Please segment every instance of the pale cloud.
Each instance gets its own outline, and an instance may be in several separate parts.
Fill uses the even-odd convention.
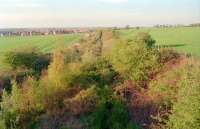
[[[111,3],[125,3],[129,1],[127,0],[102,0],[100,1]]]
[[[0,0],[1,3],[0,6],[1,7],[9,8],[10,7],[25,8],[29,8],[30,7],[31,8],[44,6],[43,5],[41,2],[42,1],[36,0]]]
[[[43,7],[44,5],[43,4],[31,3],[19,3],[15,5],[15,7],[24,8],[32,8]]]

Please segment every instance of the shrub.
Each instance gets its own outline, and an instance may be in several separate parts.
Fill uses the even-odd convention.
[[[60,87],[64,85],[62,84],[63,80],[62,82],[63,76],[63,71],[65,66],[65,62],[64,62],[65,57],[62,49],[59,49],[55,51],[53,55],[53,59],[51,63],[48,68],[48,75],[49,81],[51,81],[56,87]]]
[[[0,128],[2,129],[6,129],[5,125],[3,120],[0,120]]]
[[[157,75],[157,79],[152,80],[149,84],[149,90],[150,94],[159,94],[160,98],[160,100],[163,96],[165,100],[161,100],[164,102],[166,101],[171,103],[172,102],[176,99],[177,89],[178,91],[178,84],[182,79],[183,81],[184,67],[179,67],[179,68],[165,72],[164,77],[163,75],[162,77],[163,73],[161,73]]]
[[[186,67],[186,72],[183,80],[180,81],[179,85],[179,89],[177,97],[177,101],[174,102],[174,107],[173,105],[172,113],[169,118],[168,124],[168,128],[173,129],[200,129],[200,108],[199,110],[200,104],[200,75],[200,71],[199,66],[196,66],[192,65],[187,68]]]
[[[160,48],[160,58],[159,59],[161,63],[165,63],[173,59],[178,59],[176,58],[180,57],[180,53],[179,55],[175,50],[166,48],[162,48],[161,50]]]
[[[5,90],[3,93],[1,107],[1,118],[2,118],[5,125],[6,129],[13,129],[17,128],[18,120],[18,115],[17,111],[18,105],[17,100],[19,100],[20,94],[20,89],[19,91],[16,84],[14,84],[12,88],[12,92],[11,94],[13,95],[9,95]]]
[[[117,73],[113,68],[109,61],[103,58],[98,58],[88,62],[84,62],[84,63],[78,66],[74,64],[72,64],[76,66],[75,69],[71,66],[71,69],[69,65],[67,72],[68,71],[69,72],[64,75],[69,85],[74,86],[80,86],[82,87],[94,85],[98,86],[102,86],[111,84],[114,82],[114,78],[117,74]]]
[[[117,74],[115,70],[113,68],[109,61],[103,58],[97,58],[97,59],[91,62],[86,63],[81,67],[83,68],[81,68],[83,72],[87,77],[86,76],[85,80],[92,80],[90,81],[95,83],[93,84],[100,85],[108,85],[113,83],[114,79],[114,78]]]
[[[38,56],[38,52],[35,51],[37,50],[30,48],[32,49],[27,48],[27,50],[21,49],[9,52],[5,55],[5,62],[11,66],[12,68],[25,67],[29,69],[33,68],[35,62],[38,58],[39,54]]]
[[[127,108],[126,108],[125,104],[120,101],[122,100],[118,100],[117,96],[114,95],[112,90],[110,87],[106,86],[102,88],[96,88],[96,92],[98,96],[98,100],[96,102],[96,107],[95,109],[90,111],[88,114],[84,114],[82,118],[83,122],[87,129],[139,129],[139,126],[138,126],[134,123],[130,121]]]
[[[140,127],[135,124],[131,123],[128,116],[128,112],[125,106],[119,102],[115,100],[110,100],[105,102],[104,102],[99,105],[95,111],[94,111],[90,117],[88,125],[89,127],[89,129],[140,129],[138,128]]]
[[[5,74],[0,74],[0,88],[1,86],[2,90],[4,89],[9,93],[11,92],[12,86],[12,80],[15,80],[17,84],[22,84],[24,80],[26,80],[28,76],[32,76],[34,75],[35,77],[35,72],[34,72],[27,70],[23,70],[19,69],[16,71],[10,71],[9,69],[7,72],[6,70],[6,74],[4,73]],[[5,72],[5,71],[2,71],[4,72]],[[2,91],[1,92],[2,94]]]
[[[43,54],[41,55],[37,58],[33,64],[33,68],[32,68],[37,75],[40,76],[42,71],[43,70],[49,69],[48,68],[49,64],[50,64],[51,58],[50,54]]]
[[[92,59],[90,58],[95,58],[101,56],[102,54],[102,49],[103,41],[102,36],[103,38],[103,32],[101,31],[97,31],[99,32],[91,33],[89,35],[81,45],[82,45],[81,47],[83,51],[83,53],[82,57],[83,61],[86,61]]]
[[[151,37],[151,35],[145,32],[139,32],[135,37],[135,42],[140,43],[144,43],[150,48],[154,46],[156,41]]]
[[[73,113],[77,115],[79,115],[83,113],[90,112],[95,108],[97,103],[98,97],[96,91],[96,87],[92,86],[94,87],[89,88],[85,90],[80,91],[80,93],[78,93],[75,97],[68,99],[65,100],[65,104],[68,110],[69,110]]]
[[[45,69],[47,69],[48,66],[50,61],[50,56],[47,54],[43,54],[39,52],[36,48],[24,48],[22,49],[17,49],[17,50],[6,53],[5,56],[4,62],[11,66],[13,69],[22,68],[24,69],[25,68],[29,70],[33,70],[33,73],[34,71],[36,75],[40,75],[42,70]]]
[[[20,88],[15,84],[17,83],[13,83],[12,90],[11,94],[10,95],[6,92],[4,91],[3,95],[3,99],[1,105],[2,110],[1,112],[1,116],[5,124],[6,128],[7,129],[27,129],[27,128],[31,129],[35,129],[37,124],[38,124],[38,117],[41,113],[43,110],[41,103],[39,101],[41,100],[37,97],[35,96],[39,95],[37,93],[38,90],[36,86],[34,81],[30,79],[27,83],[29,87],[26,87]]]
[[[1,89],[5,89],[7,92],[11,92],[11,88],[12,86],[11,81],[10,77],[11,79],[10,75],[8,75],[4,76],[0,75],[0,87]],[[0,94],[2,94],[2,90],[1,93]]]
[[[156,50],[152,49],[148,49],[145,44],[134,43],[134,42],[129,43],[121,42],[122,43],[118,43],[114,48],[111,57],[111,61],[113,65],[113,66],[121,75],[127,79],[130,79],[136,82],[136,83],[139,82],[148,80],[148,78],[152,73],[156,72],[156,71],[159,67],[158,57],[159,57]]]
[[[63,59],[65,59],[65,63],[80,62],[81,61],[81,57],[83,53],[83,49],[82,51],[79,47],[79,44],[78,44],[76,45],[75,45],[71,47],[68,47],[65,51],[64,49],[64,54],[65,58]]]

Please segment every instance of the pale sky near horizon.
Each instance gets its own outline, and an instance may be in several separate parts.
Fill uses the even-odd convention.
[[[100,26],[123,26],[127,25],[136,26],[148,26],[158,24],[188,24],[193,23],[200,22],[200,0],[0,0],[0,28],[25,27],[77,27]]]

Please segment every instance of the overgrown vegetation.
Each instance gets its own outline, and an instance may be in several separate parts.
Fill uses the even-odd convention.
[[[186,71],[184,75],[183,80],[177,85],[180,87],[178,92],[177,99],[174,103],[172,111],[170,117],[169,116],[168,128],[177,129],[190,129],[188,128],[199,129],[200,127],[200,108],[199,110],[200,104],[200,69],[199,65],[196,66],[192,65],[188,65],[190,66],[186,67]]]
[[[68,47],[64,46],[58,47],[53,54],[44,54],[36,49],[24,49],[8,52],[5,56],[5,62],[9,64],[12,68],[7,77],[9,81],[10,87],[8,88],[6,83],[0,83],[3,89],[2,94],[0,117],[0,128],[5,129],[135,129],[148,128],[156,129],[161,128],[180,129],[187,129],[191,127],[194,129],[199,129],[199,92],[199,72],[199,66],[196,61],[193,61],[192,66],[186,63],[176,68],[177,72],[173,71],[171,64],[175,67],[183,60],[190,60],[170,49],[157,49],[155,46],[155,40],[147,33],[140,33],[128,41],[121,39],[117,32],[113,30],[100,30],[86,36],[78,43]],[[16,76],[23,71],[23,75],[20,80]]]
[[[130,43],[122,42],[120,43],[115,45],[113,52],[111,56],[111,61],[113,65],[113,66],[120,74],[122,76],[126,79],[130,79],[136,82],[137,83],[143,83],[148,80],[150,75],[155,73],[159,68],[158,52],[154,49],[148,48],[150,46],[148,46],[143,42],[142,44],[140,40],[140,43],[134,42],[128,42]]]

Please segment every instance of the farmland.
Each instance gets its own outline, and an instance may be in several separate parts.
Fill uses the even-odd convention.
[[[178,52],[189,53],[197,57],[199,56],[199,28],[184,28],[154,28],[126,29],[114,30],[110,29],[98,30],[86,35],[66,35],[48,36],[18,37],[7,37],[2,38],[2,56],[7,65],[3,65],[0,75],[0,91],[2,98],[0,116],[0,129],[7,129],[89,129],[168,129],[188,129],[191,127],[194,129],[199,129],[199,108],[200,104],[199,100],[200,94],[199,82],[200,74],[199,63],[198,59]],[[37,46],[41,51],[37,49],[30,49],[29,46]],[[65,44],[61,47],[55,47],[60,44]],[[14,122],[15,127],[11,128]],[[10,65],[10,69],[5,68]],[[3,56],[6,51],[7,55]],[[74,43],[80,44],[70,45]]]
[[[6,51],[7,52],[16,48],[31,46],[32,47],[36,47],[40,49],[41,51],[45,52],[49,52],[55,47],[59,44],[63,44],[63,43],[67,45],[68,44],[76,42],[79,40],[81,35],[58,35],[56,36],[41,36],[23,37],[16,36],[14,37],[1,37],[0,40],[0,69],[5,66],[1,63],[3,56],[4,55]]]
[[[200,0],[70,0],[2,0],[0,6],[0,129],[200,129]]]
[[[119,30],[119,33],[122,38],[126,39],[130,39],[135,36],[133,35],[141,31],[150,33],[152,37],[156,40],[156,44],[161,46],[164,45],[177,49],[179,52],[188,53],[198,57],[200,57],[200,27],[181,27],[177,28],[147,28],[133,29],[129,29]],[[71,43],[78,42],[82,35],[78,34],[73,34],[75,35],[66,35],[46,36],[42,36],[22,37],[0,37],[0,69],[6,66],[2,64],[2,59],[5,52],[19,47],[29,46],[33,46],[37,47],[44,52],[49,52],[56,46],[60,43],[64,43],[64,44],[68,45]]]
[[[121,31],[121,35],[125,38],[128,39],[130,38],[139,31],[145,31],[150,33],[152,37],[156,40],[156,44],[161,46],[164,45],[172,47],[176,49],[181,52],[186,53],[192,54],[192,55],[200,57],[200,27],[182,27],[178,28],[143,28],[138,30],[134,29],[126,30]]]

